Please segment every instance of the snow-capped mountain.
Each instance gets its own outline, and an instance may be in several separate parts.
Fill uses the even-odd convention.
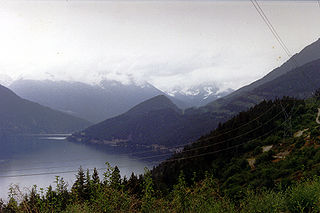
[[[146,100],[159,95],[164,95],[164,93],[150,84],[146,83],[139,85],[133,83],[127,84],[122,84],[121,82],[110,80],[102,80],[99,85],[90,85],[85,83],[77,82],[42,80],[25,80],[21,79],[12,83],[9,88],[22,97],[52,108],[87,120],[96,123],[108,118],[116,116],[125,112],[134,106]],[[185,108],[186,105],[173,97],[169,98],[181,108]]]
[[[13,80],[12,79],[10,76],[4,74],[0,74],[0,84],[4,86],[7,86],[11,84]]]
[[[167,92],[167,94],[180,100],[188,104],[189,107],[196,107],[203,106],[221,97],[225,96],[229,94],[234,91],[231,89],[229,89],[222,91],[219,88],[213,84],[200,84],[202,85],[195,86],[188,88],[176,88],[172,90]]]

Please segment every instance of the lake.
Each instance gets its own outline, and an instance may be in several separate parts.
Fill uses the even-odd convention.
[[[25,192],[35,184],[40,188],[45,188],[50,185],[54,186],[55,176],[63,177],[66,182],[70,185],[74,182],[76,173],[80,166],[85,169],[90,168],[90,174],[95,166],[101,177],[106,167],[104,162],[108,162],[113,166],[118,166],[122,176],[130,177],[131,173],[142,174],[145,167],[152,168],[154,163],[141,160],[137,158],[121,152],[117,152],[113,149],[97,147],[74,143],[66,141],[63,135],[32,135],[21,137],[8,137],[0,139],[0,198],[6,200],[8,195],[10,184],[18,184],[21,189]]]

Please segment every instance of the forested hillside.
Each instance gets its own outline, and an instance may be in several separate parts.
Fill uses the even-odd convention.
[[[225,123],[220,124],[218,128],[162,163],[151,171],[146,170],[145,174],[138,177],[132,173],[131,178],[121,178],[118,167],[112,167],[107,163],[102,178],[99,178],[98,169],[86,172],[80,168],[70,191],[62,178],[57,177],[55,190],[51,185],[45,191],[34,187],[27,196],[22,195],[17,187],[11,187],[8,203],[0,202],[0,210],[4,212],[23,212],[27,211],[40,212],[319,212],[320,186],[319,176],[320,172],[320,90],[313,98],[302,100],[287,97],[270,101],[265,101],[245,112],[240,113]]]
[[[172,157],[162,163],[152,171],[157,183],[172,186],[178,179],[178,175],[177,171],[183,171],[186,177],[187,181],[191,181],[195,172],[197,178],[202,179],[207,172],[213,175],[219,182],[222,191],[227,195],[233,198],[238,198],[243,196],[243,187],[248,187],[254,189],[258,189],[263,187],[272,188],[279,184],[284,187],[289,185],[296,180],[305,177],[310,177],[320,174],[320,151],[319,147],[320,139],[320,124],[317,123],[318,109],[320,106],[320,101],[316,98],[309,99],[305,101],[291,98],[285,98],[272,101],[264,101],[246,112],[242,112],[224,124],[220,124],[218,128],[207,135],[202,137],[197,141]]]
[[[213,114],[210,115],[205,113],[198,115],[184,115],[182,110],[172,103],[170,99],[165,96],[161,95],[148,100],[137,105],[127,112],[119,116],[107,120],[92,126],[80,132],[74,133],[71,137],[67,138],[71,141],[93,144],[104,144],[108,145],[113,144],[119,146],[130,146],[133,148],[142,145],[149,148],[153,145],[168,147],[180,145],[196,139],[201,135],[207,133],[209,128],[216,125],[215,118]]]
[[[118,142],[117,145],[125,144],[133,147],[137,145],[151,146],[155,144],[159,146],[169,147],[186,144],[194,140],[216,128],[220,122],[224,122],[240,112],[248,109],[265,100],[272,100],[286,96],[298,98],[306,98],[312,96],[313,92],[320,86],[320,59],[311,62],[288,72],[249,91],[242,92],[230,98],[220,99],[202,108],[192,108],[184,110],[183,113],[173,107],[173,103],[167,98],[163,96],[159,96],[142,103],[122,115],[106,120],[83,131],[73,135],[69,140],[90,143],[108,144]],[[134,110],[138,108],[146,113],[135,113]],[[157,108],[157,105],[162,106]],[[160,101],[159,97],[162,97]]]

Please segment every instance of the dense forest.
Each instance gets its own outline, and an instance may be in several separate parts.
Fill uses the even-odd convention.
[[[242,112],[223,124],[209,134],[204,136],[163,162],[151,171],[146,170],[144,175],[137,176],[132,174],[130,178],[125,177],[121,178],[118,167],[111,167],[107,162],[106,169],[100,177],[97,170],[91,171],[80,168],[70,190],[62,178],[57,177],[55,186],[44,189],[38,189],[35,185],[28,195],[23,195],[15,185],[10,189],[8,202],[1,202],[0,206],[1,212],[319,212],[320,188],[320,137],[318,108],[320,104],[320,91],[316,91],[312,98],[302,100],[286,97],[272,101],[264,101],[245,112]]]

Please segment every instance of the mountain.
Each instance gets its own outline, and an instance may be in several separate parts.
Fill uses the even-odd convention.
[[[197,108],[190,108],[183,111],[183,113],[178,113],[171,109],[156,110],[143,114],[136,114],[132,117],[130,111],[120,116],[105,121],[82,132],[85,136],[81,138],[78,134],[74,136],[82,141],[90,142],[105,141],[114,141],[119,140],[130,144],[141,144],[150,145],[155,144],[167,147],[185,144],[211,131],[217,127],[219,123],[225,122],[233,116],[240,112],[248,109],[265,100],[271,100],[278,97],[289,96],[300,98],[310,97],[316,89],[320,88],[320,59],[319,59],[303,65],[287,72],[282,72],[283,74],[270,81],[264,80],[265,82],[248,90],[238,90],[224,98],[214,101],[203,107]],[[298,54],[295,58],[305,58]],[[310,53],[304,50],[300,54]],[[313,49],[311,44],[307,49]],[[280,72],[282,68],[275,69]]]
[[[307,46],[302,50],[298,53],[294,55],[286,62],[281,66],[273,70],[265,76],[262,78],[248,85],[243,87],[231,94],[227,98],[231,97],[235,95],[238,95],[239,93],[249,91],[267,82],[271,81],[295,68],[318,59],[320,59],[320,37],[318,40]]]
[[[46,80],[42,81],[34,80],[17,80],[10,85],[10,88],[15,92],[22,97],[60,111],[97,123],[109,118],[116,116],[125,112],[135,105],[155,96],[165,94],[150,84],[146,83],[142,85],[131,84],[125,85],[119,82],[106,80],[100,82],[100,85],[91,85],[79,82],[56,81]],[[181,101],[172,97],[171,99],[180,107],[185,108],[185,104]]]
[[[273,80],[260,85],[249,90],[236,91],[235,94],[222,98],[210,103],[204,107],[199,109],[205,111],[218,112],[222,111],[230,115],[234,115],[234,114],[247,109],[251,107],[265,99],[269,100],[276,98],[280,98],[284,96],[289,96],[303,99],[311,96],[314,91],[320,87],[320,59],[313,61],[292,70],[284,74]]]
[[[0,85],[7,86],[11,84],[13,80],[12,79],[10,76],[4,74],[0,74]]]
[[[185,103],[190,107],[198,107],[203,106],[221,97],[223,97],[229,94],[234,91],[232,89],[228,89],[224,91],[220,91],[218,87],[213,84],[202,84],[188,88],[180,89],[182,88],[176,88],[166,93],[171,96],[183,101]]]
[[[204,106],[203,110],[208,110],[212,111],[217,112],[224,110],[225,106],[231,103],[235,104],[236,100],[245,97],[248,93],[252,93],[254,89],[268,82],[272,81],[298,67],[316,60],[320,58],[320,38],[318,40],[309,45],[302,50],[298,53],[293,56],[286,62],[281,66],[273,70],[262,78],[250,84],[239,89],[224,97],[210,103],[205,107]],[[241,102],[237,105],[242,109],[239,111],[246,109],[252,106],[252,103],[257,104],[262,99],[257,100],[251,100],[247,103]],[[231,112],[232,115],[240,110],[235,112]]]
[[[70,186],[71,190],[67,190],[69,185],[57,176],[58,189],[49,186],[47,190],[38,191],[35,186],[28,193],[24,194],[23,202],[27,205],[19,205],[17,196],[12,196],[13,193],[20,193],[19,189],[10,189],[10,201],[2,202],[0,206],[0,212],[28,212],[30,208],[35,212],[49,211],[54,212],[105,212],[107,208],[109,212],[227,212],[231,213],[280,212],[292,213],[297,212],[319,212],[320,188],[320,137],[319,122],[316,118],[320,103],[320,89],[314,98],[305,101],[288,98],[272,101],[265,101],[246,112],[242,112],[227,122],[221,125],[209,135],[203,137],[195,143],[187,147],[152,170],[140,175],[132,173],[130,177],[121,178],[119,167],[108,164],[103,171],[87,169],[87,176],[80,165],[75,179]],[[289,121],[283,115],[283,108],[292,112]],[[103,180],[99,180],[99,172],[104,174]],[[92,178],[88,175],[93,172]]]
[[[179,144],[196,139],[199,135],[204,134],[206,130],[205,125],[212,125],[207,122],[206,116],[185,116],[177,106],[173,104],[171,100],[164,95],[160,95],[139,104],[131,109],[127,112],[121,115],[104,121],[72,135],[69,140],[87,143],[109,144],[131,146],[135,147],[141,145],[148,147],[155,145],[164,146],[170,146],[174,144]],[[198,126],[194,124],[202,124]],[[208,121],[213,121],[212,119]]]
[[[186,182],[191,183],[195,178],[199,181],[207,177],[214,179],[219,186],[219,191],[233,199],[238,199],[243,196],[243,187],[257,190],[264,188],[277,188],[286,187],[296,181],[311,178],[319,174],[320,164],[320,134],[318,118],[319,117],[320,91],[317,96],[307,100],[302,100],[290,98],[277,99],[273,101],[264,101],[254,107],[240,113],[221,125],[215,130],[199,139],[159,165],[152,171],[155,182],[160,188],[164,185],[171,186],[177,182],[182,172]],[[289,116],[285,117],[284,109]]]
[[[0,85],[0,95],[1,99],[0,106],[0,135],[4,134],[29,133],[29,134],[34,133],[69,133],[86,127],[90,125],[91,123],[82,119],[71,116],[58,111],[53,110],[47,107],[42,106],[36,103],[23,99],[18,96],[13,92],[4,86]]]

